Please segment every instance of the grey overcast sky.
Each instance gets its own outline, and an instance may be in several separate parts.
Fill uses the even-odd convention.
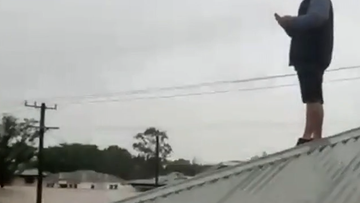
[[[39,111],[23,107],[24,99],[32,101],[48,97],[51,104],[56,102],[59,106],[58,111],[47,111],[47,126],[60,126],[61,130],[47,133],[46,144],[51,145],[61,142],[76,142],[96,144],[102,147],[115,144],[130,149],[133,135],[151,125],[167,131],[174,150],[173,158],[195,158],[204,162],[213,162],[245,159],[265,151],[270,153],[292,147],[302,132],[303,108],[297,86],[276,89],[192,97],[116,102],[68,104],[63,100],[53,98],[109,93],[155,87],[161,87],[246,78],[294,72],[287,65],[289,39],[278,26],[272,17],[275,12],[282,14],[295,14],[300,0],[90,0],[0,0],[0,107],[2,112],[9,112],[20,117],[38,117]],[[328,136],[359,125],[360,97],[358,93],[359,80],[325,84],[326,109],[325,134]],[[360,0],[334,0],[336,31],[334,59],[331,68],[360,65],[358,54],[360,43],[359,11]],[[296,77],[261,82],[207,87],[181,92],[233,89],[296,83]],[[327,73],[325,80],[329,80],[360,76],[360,69]],[[179,93],[170,91],[166,93],[155,93],[151,96]]]

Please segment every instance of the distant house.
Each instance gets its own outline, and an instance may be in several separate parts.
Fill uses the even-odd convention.
[[[89,171],[83,170],[85,171],[78,171],[62,173],[54,174],[50,174],[46,179],[46,183],[47,187],[64,188],[92,189],[103,190],[116,190],[125,185],[125,182],[121,179],[114,176],[108,174],[98,173],[94,171]]]
[[[164,185],[175,182],[183,180],[186,180],[190,178],[186,176],[181,173],[177,172],[174,172],[167,175],[161,176],[159,176],[158,181],[159,184]],[[127,181],[128,184],[154,184],[155,182],[155,178],[152,178],[148,179],[139,179],[135,180]]]
[[[184,175],[184,174],[178,172],[174,172],[167,175],[161,176],[159,176],[158,181],[158,186],[162,186],[176,183],[177,182],[183,181],[192,178]],[[158,187],[155,184],[155,178],[152,178],[148,179],[140,179],[128,181],[126,182],[131,185],[136,189],[139,191],[143,191],[155,188],[156,187]]]
[[[197,175],[201,175],[203,176],[204,174],[213,173],[215,171],[225,168],[238,165],[245,162],[241,161],[234,160],[232,161],[221,162],[217,164],[212,166],[203,172]]]
[[[12,185],[21,186],[33,186],[37,184],[38,172],[38,170],[36,169],[29,169],[15,175],[15,177],[12,182]],[[46,178],[47,174],[47,173],[44,172],[43,174],[43,178]]]

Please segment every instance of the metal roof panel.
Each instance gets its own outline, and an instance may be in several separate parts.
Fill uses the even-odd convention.
[[[298,203],[358,203],[360,199],[360,128],[356,128],[339,134],[335,136],[280,152],[255,160],[218,170],[210,174],[200,175],[185,181],[146,192],[137,196],[117,202],[118,203],[237,203],[280,203],[285,202]]]

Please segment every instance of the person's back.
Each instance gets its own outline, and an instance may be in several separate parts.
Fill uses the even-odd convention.
[[[281,17],[275,13],[275,18],[291,38],[291,43],[289,57],[289,65],[294,67],[297,72],[301,91],[302,100],[306,105],[306,124],[303,137],[299,139],[297,144],[301,144],[315,139],[319,139],[322,137],[323,111],[323,96],[322,87],[324,71],[327,69],[331,62],[332,58],[334,35],[334,18],[331,0],[303,0],[299,7],[298,16],[294,17],[290,16],[285,16]]]

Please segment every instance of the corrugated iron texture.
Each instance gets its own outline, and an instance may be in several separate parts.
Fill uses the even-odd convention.
[[[301,146],[246,163],[216,171],[212,174],[196,177],[187,181],[157,189],[126,200],[120,201],[117,203],[360,203],[360,127],[320,141]]]

